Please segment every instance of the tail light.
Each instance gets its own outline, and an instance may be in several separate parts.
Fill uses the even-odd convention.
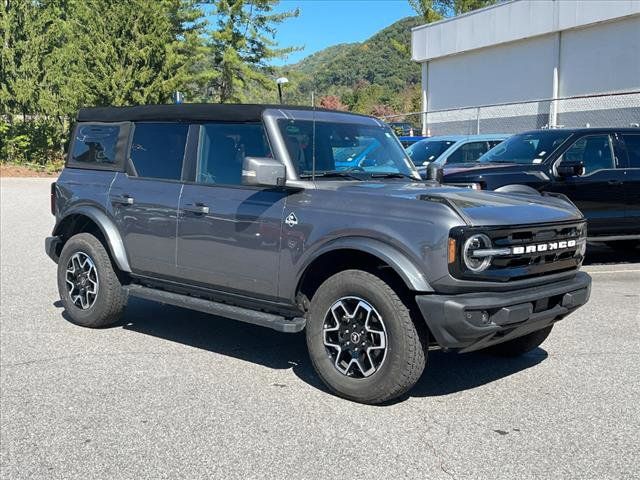
[[[51,183],[50,192],[50,207],[52,215],[56,215],[56,182]]]

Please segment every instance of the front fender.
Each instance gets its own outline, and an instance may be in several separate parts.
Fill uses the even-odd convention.
[[[317,249],[310,253],[302,264],[299,270],[296,284],[298,285],[307,269],[311,263],[322,255],[332,251],[345,249],[358,250],[372,255],[380,259],[392,268],[403,280],[408,288],[414,291],[427,292],[435,292],[429,284],[424,275],[405,254],[392,246],[375,239],[364,237],[346,237],[330,241]]]
[[[56,225],[54,229],[53,235],[60,235],[65,219],[73,215],[81,215],[90,218],[100,229],[104,236],[108,244],[112,258],[120,270],[126,272],[131,272],[131,270],[127,256],[125,247],[118,229],[113,220],[104,212],[96,206],[86,205],[80,205],[65,212],[65,214]]]

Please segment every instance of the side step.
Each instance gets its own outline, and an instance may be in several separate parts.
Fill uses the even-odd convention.
[[[306,319],[299,317],[290,319],[277,315],[230,305],[209,300],[137,285],[129,285],[124,287],[129,295],[136,297],[159,302],[228,318],[269,328],[286,333],[294,333],[302,331],[306,324]]]

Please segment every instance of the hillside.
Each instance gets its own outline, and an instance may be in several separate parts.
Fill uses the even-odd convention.
[[[408,111],[419,99],[420,66],[410,59],[411,28],[422,23],[419,17],[407,17],[380,31],[364,42],[335,45],[315,53],[294,64],[282,67],[281,72],[291,80],[289,99],[302,103],[307,103],[312,91],[320,98],[330,95],[337,96],[343,104],[351,110],[369,113],[378,112],[382,109],[397,111]]]

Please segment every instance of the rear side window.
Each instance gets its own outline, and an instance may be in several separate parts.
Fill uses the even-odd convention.
[[[171,123],[136,123],[130,150],[130,158],[134,174],[141,177],[175,180],[180,180],[182,176],[182,171],[189,126],[185,124]]]
[[[626,134],[621,136],[624,141],[628,155],[630,168],[640,168],[640,134]]]
[[[487,141],[482,141],[480,142],[470,142],[463,145],[450,155],[446,163],[467,163],[476,161],[481,156],[488,151]]]
[[[121,170],[124,163],[124,150],[128,135],[129,123],[80,123],[75,128],[72,141],[72,147],[68,159],[68,167],[109,170]]]

